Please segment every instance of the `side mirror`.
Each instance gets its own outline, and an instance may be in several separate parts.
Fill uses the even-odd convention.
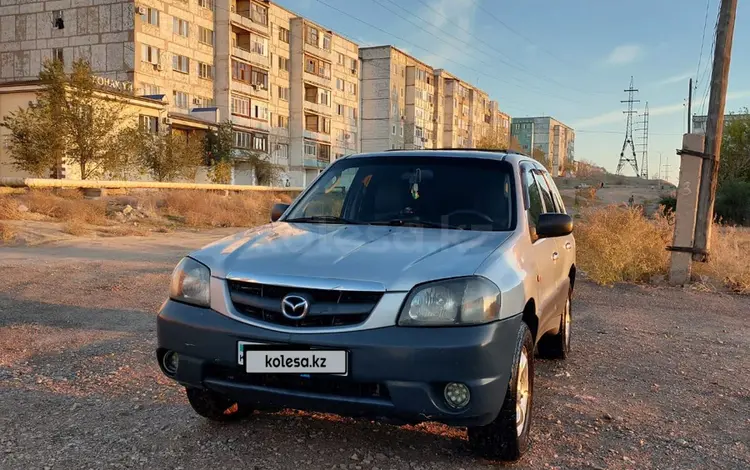
[[[271,213],[271,222],[276,222],[283,214],[288,208],[290,204],[286,204],[278,203],[273,206]]]
[[[571,216],[567,214],[555,213],[544,213],[539,216],[538,222],[536,228],[536,233],[538,237],[558,237],[570,234],[573,230],[573,220]]]

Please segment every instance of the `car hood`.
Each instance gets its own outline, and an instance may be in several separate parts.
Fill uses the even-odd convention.
[[[429,280],[460,276],[471,275],[491,253],[510,237],[511,232],[486,232],[421,228],[354,225],[331,225],[281,222],[262,226],[233,235],[208,245],[189,256],[209,266],[213,277],[259,279],[273,277],[299,280],[359,282],[369,284],[373,287],[390,291],[408,291],[416,284]]]

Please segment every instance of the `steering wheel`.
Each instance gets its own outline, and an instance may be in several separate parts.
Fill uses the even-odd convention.
[[[478,217],[491,224],[494,224],[494,219],[483,213],[479,211],[468,209],[459,209],[445,215],[446,219],[456,214],[464,213],[465,214],[470,214]]]

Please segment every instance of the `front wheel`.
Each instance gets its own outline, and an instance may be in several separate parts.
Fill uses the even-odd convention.
[[[252,414],[253,410],[251,407],[233,401],[221,395],[211,391],[197,388],[186,388],[187,397],[191,406],[196,413],[212,421],[227,422],[240,420]]]
[[[486,426],[472,427],[468,429],[469,442],[476,454],[484,458],[505,461],[514,461],[520,459],[528,449],[533,392],[534,372],[534,342],[531,332],[525,323],[521,323],[517,339],[512,371],[507,390],[501,410],[494,421]]]

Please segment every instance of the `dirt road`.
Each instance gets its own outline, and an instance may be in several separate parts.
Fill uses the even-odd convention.
[[[215,238],[217,233],[64,242],[34,247],[0,248],[0,469],[62,468],[242,469],[456,469],[485,468],[492,463],[474,459],[466,448],[464,432],[433,425],[398,427],[288,411],[276,414],[257,414],[243,423],[224,426],[208,423],[192,413],[180,389],[162,376],[154,362],[155,312],[165,296],[170,271],[182,254]],[[750,468],[750,351],[750,298],[677,289],[624,286],[603,289],[581,281],[574,302],[574,354],[565,364],[538,361],[532,452],[512,468],[604,469],[745,469]]]

